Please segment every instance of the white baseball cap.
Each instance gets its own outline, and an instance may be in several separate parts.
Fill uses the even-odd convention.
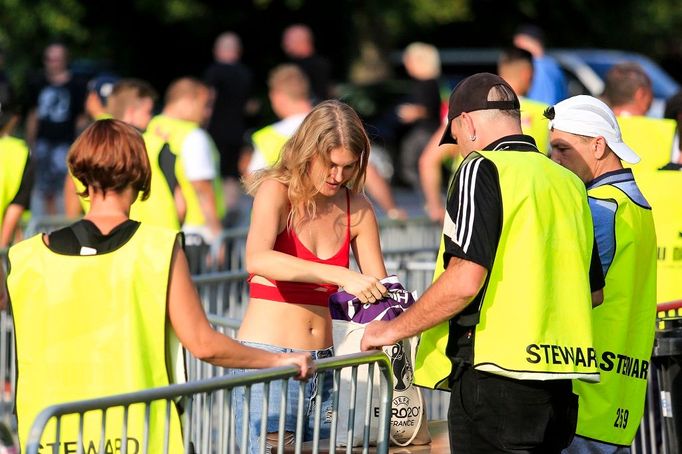
[[[603,136],[610,149],[622,160],[631,164],[639,163],[640,159],[636,152],[623,142],[622,135],[616,117],[610,108],[603,102],[591,96],[585,95],[579,95],[567,99],[558,103],[548,110],[546,115],[549,119],[549,128],[583,136],[592,137]]]

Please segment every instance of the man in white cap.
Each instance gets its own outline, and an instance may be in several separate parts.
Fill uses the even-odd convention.
[[[550,119],[551,158],[574,172],[586,185],[601,261],[606,283],[603,303],[593,309],[593,336],[601,378],[599,384],[574,380],[573,389],[579,396],[577,435],[564,453],[628,453],[644,411],[645,396],[654,336],[656,308],[656,235],[650,206],[638,188],[631,170],[622,168],[621,160],[635,165],[640,157],[623,141],[616,117],[608,106],[596,98],[581,95],[564,100],[546,111],[545,116]]]

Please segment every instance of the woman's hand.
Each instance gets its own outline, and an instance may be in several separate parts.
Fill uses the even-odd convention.
[[[315,366],[309,353],[281,353],[275,367],[293,365],[298,367],[300,372],[296,379],[299,380],[305,380],[311,377],[315,372]]]
[[[339,284],[344,291],[357,297],[363,303],[374,303],[379,300],[387,293],[387,289],[377,278],[350,270],[344,269],[345,272]]]

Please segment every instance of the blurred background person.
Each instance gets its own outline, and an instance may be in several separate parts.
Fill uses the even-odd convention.
[[[419,180],[418,163],[420,155],[430,138],[440,125],[441,99],[438,79],[441,73],[441,65],[438,50],[432,45],[419,42],[415,42],[407,46],[403,54],[403,63],[408,74],[412,80],[409,98],[397,107],[397,115],[405,130],[399,144],[399,166],[401,178],[412,186],[414,190],[419,190]]]
[[[659,169],[652,171],[639,172],[635,175],[644,195],[651,205],[656,229],[656,236],[658,248],[657,275],[657,303],[665,303],[682,299],[682,288],[679,284],[682,280],[682,269],[679,265],[678,251],[682,250],[682,202],[680,195],[682,188],[682,153],[678,149],[671,160]],[[677,122],[678,128],[678,135],[682,124],[682,91],[667,100],[665,108],[665,116]],[[680,145],[678,139],[676,148]]]
[[[503,50],[498,60],[497,69],[498,75],[507,81],[517,95],[520,103],[522,129],[524,133],[533,137],[539,150],[546,154],[550,153],[548,124],[543,114],[548,105],[542,102],[536,101],[526,96],[531,85],[534,72],[533,59],[532,54],[526,50],[516,47],[511,47]]]
[[[548,104],[552,105],[564,99],[568,96],[568,90],[566,80],[560,67],[556,60],[545,53],[545,35],[542,29],[536,25],[526,24],[518,28],[513,37],[513,42],[514,46],[527,50],[532,54],[534,70],[532,84],[527,94],[528,98]]]
[[[331,76],[331,64],[328,58],[317,53],[314,42],[314,37],[312,31],[307,25],[301,24],[294,24],[287,27],[284,31],[282,37],[282,48],[289,61],[300,67],[307,76],[310,83],[313,96],[312,100],[314,104],[332,97]]]
[[[224,32],[216,38],[213,50],[214,61],[204,72],[203,81],[213,88],[215,95],[212,112],[207,129],[218,149],[220,156],[220,173],[223,184],[224,203],[227,211],[233,213],[226,219],[236,221],[235,209],[241,192],[239,182],[238,164],[244,143],[247,108],[252,107],[253,103],[250,99],[253,82],[251,70],[240,61],[242,53],[242,45],[240,37],[235,32]]]
[[[668,163],[671,158],[675,136],[676,122],[669,119],[648,117],[647,113],[652,105],[653,95],[651,80],[643,68],[636,62],[624,62],[612,66],[606,74],[603,99],[616,114],[624,140],[640,155],[641,161],[632,167],[636,177],[643,171],[654,171]]]
[[[532,55],[526,50],[516,47],[508,47],[501,52],[497,64],[498,75],[504,79],[516,93],[520,103],[521,124],[523,133],[534,138],[537,148],[545,154],[549,154],[549,133],[547,121],[543,114],[548,105],[531,99],[525,96],[530,86],[533,75]],[[430,219],[442,223],[445,212],[443,201],[443,174],[449,174],[455,171],[461,160],[457,151],[457,144],[440,144],[440,140],[446,128],[442,124],[432,136],[423,151],[419,161],[419,177],[425,201],[425,210]]]
[[[200,126],[211,116],[212,94],[209,86],[196,79],[185,77],[176,80],[167,88],[165,99],[165,104],[162,113],[153,117],[148,126],[148,133],[156,135],[158,139],[169,144],[171,150],[182,162],[182,173],[177,177],[186,205],[186,212],[182,228],[185,233],[198,235],[207,245],[219,245],[222,229],[221,220],[226,211],[222,201],[222,187],[219,176],[219,163],[220,157],[211,136]]]
[[[34,178],[34,163],[31,159],[29,148],[25,141],[12,135],[19,119],[17,106],[13,100],[11,92],[0,92],[0,249],[7,247],[12,243],[20,220],[24,211],[29,209]]]
[[[147,82],[137,79],[121,79],[114,86],[107,102],[107,114],[132,126],[142,133],[149,160],[152,175],[150,196],[145,200],[138,200],[131,208],[130,215],[131,219],[153,225],[179,230],[186,208],[184,199],[177,177],[183,171],[181,159],[171,152],[169,144],[158,136],[145,131],[151,119],[154,103],[158,94]],[[68,216],[74,217],[80,214],[89,210],[89,200],[78,195],[85,189],[74,177],[69,176],[66,181],[64,198]]]
[[[64,44],[56,42],[48,45],[44,50],[43,57],[44,70],[28,84],[28,100],[30,108],[26,121],[26,138],[36,161],[36,195],[32,210],[34,215],[46,214],[52,216],[64,210],[59,206],[66,172],[66,155],[78,129],[82,128],[88,120],[84,114],[85,84],[70,72],[68,66],[68,50]]]
[[[87,93],[85,101],[85,112],[92,120],[96,120],[110,118],[107,108],[107,100],[112,91],[115,84],[118,80],[117,76],[106,74],[102,74],[90,80],[87,85]]]
[[[151,174],[144,143],[139,131],[122,121],[108,119],[95,122],[80,135],[68,154],[69,171],[82,183],[92,205],[84,219],[49,234],[39,234],[10,248],[9,259],[12,265],[8,278],[8,287],[16,332],[18,375],[16,405],[20,440],[25,443],[30,424],[44,407],[58,403],[137,391],[183,381],[181,344],[198,358],[222,367],[259,368],[287,365],[298,365],[301,379],[310,373],[310,356],[302,353],[284,354],[249,348],[213,330],[209,324],[190,276],[181,237],[176,231],[133,221],[127,215],[138,196],[144,199],[149,195]],[[166,407],[151,405],[149,452],[162,452]],[[182,452],[182,434],[178,409],[172,405],[168,424],[170,452]],[[100,445],[100,414],[93,412],[85,416],[84,447]],[[62,440],[76,440],[78,417],[61,421]],[[142,426],[130,423],[127,436],[143,441]],[[142,421],[144,406],[134,406],[129,409],[133,420]],[[115,424],[108,424],[109,434],[118,433]],[[107,279],[87,279],[95,273]]]

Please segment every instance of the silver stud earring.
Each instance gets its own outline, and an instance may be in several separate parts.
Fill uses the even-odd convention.
[[[470,138],[470,139],[472,142],[476,140],[477,136],[476,138],[476,135],[472,135]]]

